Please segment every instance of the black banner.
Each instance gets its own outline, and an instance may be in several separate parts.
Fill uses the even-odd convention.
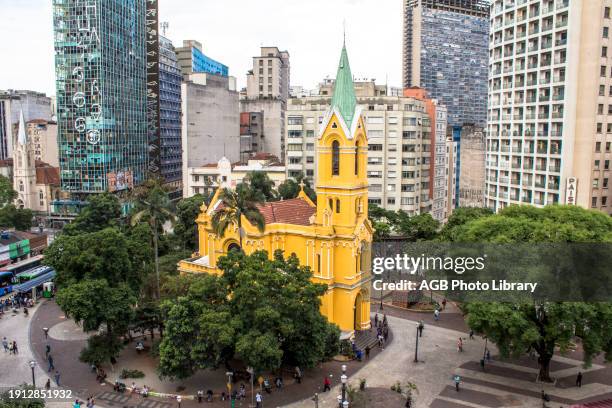
[[[159,82],[160,78],[159,69],[159,57],[160,49],[158,27],[158,0],[146,0],[146,39],[147,61],[147,129],[149,148],[148,173],[159,174],[161,167],[161,161],[160,154],[161,146],[160,123]]]

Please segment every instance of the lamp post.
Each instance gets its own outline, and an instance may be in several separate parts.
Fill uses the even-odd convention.
[[[339,408],[347,408],[348,406],[348,401],[346,401],[346,385],[348,378],[346,374],[347,365],[342,365],[342,374],[340,378],[341,378],[342,388],[342,394],[339,399]]]
[[[418,363],[418,354],[419,336],[419,325],[417,322],[416,329],[416,338],[415,349],[414,362],[417,363]]]
[[[33,360],[29,362],[29,365],[31,369],[32,375],[32,383],[34,388],[36,388],[35,379],[35,372],[36,362]]]

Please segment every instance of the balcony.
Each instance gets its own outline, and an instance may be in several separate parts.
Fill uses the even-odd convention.
[[[555,42],[555,45],[558,46],[565,46],[567,43],[567,39],[565,38],[561,39],[557,39]]]
[[[546,171],[547,168],[545,164],[537,164],[536,166],[536,170],[541,171]]]
[[[551,165],[550,167],[549,165],[549,170],[550,172],[559,173],[560,171],[560,166]]]
[[[557,183],[548,183],[548,189],[555,190],[559,190],[559,184]]]
[[[553,112],[552,114],[552,118],[555,119],[562,119],[564,115],[563,116],[563,112]]]
[[[558,0],[557,2],[556,9],[558,10],[563,8],[567,8],[569,5],[569,0]]]
[[[560,21],[557,21],[557,23],[556,27],[559,28],[566,27],[568,23],[568,20],[566,19],[564,19]]]
[[[562,94],[557,94],[553,95],[553,100],[557,101],[564,100],[564,93],[560,93]]]
[[[539,114],[538,115],[538,119],[547,119],[549,118],[549,114],[547,113],[541,113]],[[545,101],[549,99],[547,98],[545,99],[541,98],[540,97],[540,101]]]
[[[546,94],[547,95],[540,95],[539,98],[540,102],[547,101],[551,100],[550,99],[550,95]]]
[[[541,47],[542,50],[547,49],[552,47],[552,41],[544,41],[546,42],[542,42]]]
[[[545,182],[537,181],[534,184],[534,186],[537,188],[544,188],[545,186]]]

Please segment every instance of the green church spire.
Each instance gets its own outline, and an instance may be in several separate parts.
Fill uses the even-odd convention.
[[[354,88],[353,81],[346,49],[346,46],[343,44],[341,55],[337,72],[331,105],[332,109],[337,108],[349,128],[351,126],[357,104]]]

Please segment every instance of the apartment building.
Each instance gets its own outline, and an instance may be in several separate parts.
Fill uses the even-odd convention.
[[[368,156],[367,173],[369,185],[369,202],[391,210],[403,210],[413,215],[425,212],[432,212],[434,199],[435,162],[434,141],[435,126],[428,110],[428,100],[422,97],[410,96],[388,96],[386,86],[377,85],[372,81],[354,83],[358,105],[362,106],[368,135]],[[301,171],[315,184],[316,158],[315,147],[319,129],[330,103],[334,80],[325,80],[319,87],[319,95],[289,99],[287,106],[286,159],[287,173],[288,177],[296,177]],[[444,211],[437,214],[440,219],[444,219]],[[446,117],[441,114],[440,123]]]
[[[612,53],[610,35],[612,0],[495,0],[491,6],[488,122],[487,127],[486,204],[496,211],[510,204],[529,204],[540,206],[551,204],[571,204],[612,212],[609,185],[612,137]]]
[[[285,148],[285,113],[287,101],[289,96],[290,74],[289,51],[281,51],[276,47],[261,47],[259,56],[253,57],[253,67],[247,74],[247,87],[241,96],[240,112],[263,112],[263,130],[264,138],[260,140],[261,150],[276,155],[282,159]]]

